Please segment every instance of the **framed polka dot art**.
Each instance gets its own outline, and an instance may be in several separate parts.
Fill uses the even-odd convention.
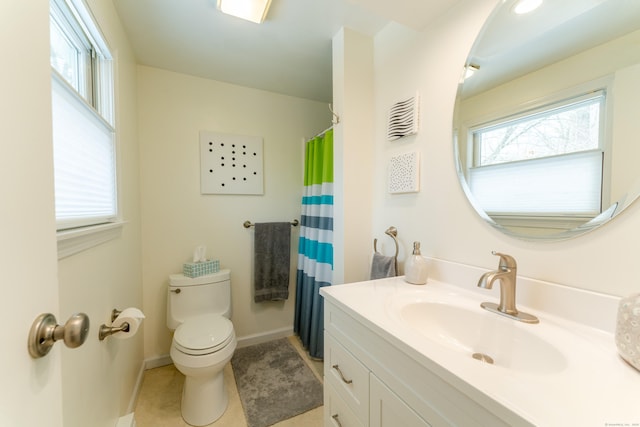
[[[235,194],[258,195],[264,194],[263,175],[263,137],[227,134],[204,131],[200,131],[201,180],[201,194]]]

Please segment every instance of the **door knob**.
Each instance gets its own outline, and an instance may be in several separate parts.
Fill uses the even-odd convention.
[[[30,355],[34,358],[39,358],[44,356],[48,353],[55,342],[62,339],[67,347],[72,348],[78,347],[84,343],[88,335],[90,324],[88,316],[83,313],[75,313],[68,319],[64,326],[58,325],[55,316],[49,313],[45,313],[36,318],[30,330],[28,342],[28,348]]]

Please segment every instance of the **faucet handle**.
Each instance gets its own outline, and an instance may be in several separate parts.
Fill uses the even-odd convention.
[[[492,251],[492,254],[500,257],[499,268],[503,268],[510,269],[514,270],[517,269],[517,264],[515,260],[512,256],[494,251]]]

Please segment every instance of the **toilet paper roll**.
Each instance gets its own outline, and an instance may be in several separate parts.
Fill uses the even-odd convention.
[[[139,327],[145,317],[145,316],[140,309],[134,307],[130,307],[123,310],[116,318],[112,323],[112,327],[121,327],[126,322],[129,326],[128,331],[119,332],[113,335],[114,338],[121,339],[126,339],[130,338],[136,334]]]

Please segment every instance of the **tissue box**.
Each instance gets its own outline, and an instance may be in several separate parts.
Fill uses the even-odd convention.
[[[204,275],[211,274],[218,272],[220,268],[219,260],[208,260],[204,261],[183,263],[183,275],[192,278],[199,277]]]
[[[621,300],[618,311],[615,340],[620,356],[632,366],[640,371],[640,294],[633,294]]]

